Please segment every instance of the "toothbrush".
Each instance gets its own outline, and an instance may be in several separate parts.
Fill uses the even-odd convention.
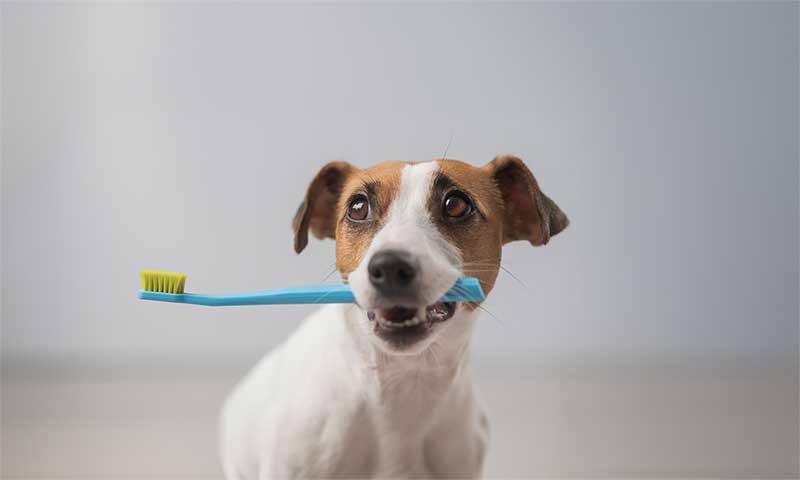
[[[246,293],[218,295],[183,293],[187,276],[181,273],[157,271],[140,271],[142,289],[138,293],[138,298],[145,300],[212,306],[271,305],[286,304],[317,304],[340,303],[357,303],[349,285],[319,285],[283,288]],[[457,280],[453,287],[439,300],[443,302],[470,301],[483,301],[485,297],[477,278],[465,278]]]

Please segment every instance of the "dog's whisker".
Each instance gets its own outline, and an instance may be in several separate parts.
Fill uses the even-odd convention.
[[[505,266],[501,265],[500,264],[500,268],[506,273],[510,276],[521,286],[526,289],[528,289],[528,286],[514,274],[507,268]]]
[[[347,284],[347,283],[343,278],[339,277],[333,277],[319,283],[328,284]]]
[[[334,261],[330,266],[329,268],[333,268],[321,279],[320,283],[324,283],[326,281],[337,271],[336,266]]]
[[[463,302],[463,304],[468,305],[481,310],[486,313],[495,320],[502,324],[506,324],[494,314],[482,305],[482,302],[477,302],[471,301],[469,302]],[[485,282],[478,280],[483,286],[486,286]],[[454,287],[457,292],[459,287]]]
[[[483,311],[503,325],[505,325],[505,322],[498,317],[486,308],[483,306],[479,304],[475,305]]]
[[[499,262],[497,258],[495,257],[485,257],[487,258],[478,259],[465,262],[464,261],[465,264],[474,263],[487,263],[498,264]]]
[[[327,292],[326,292],[321,295],[312,302],[311,303],[313,304],[317,304],[327,297],[328,296],[334,291],[332,290]]]
[[[499,270],[510,276],[513,280],[528,291],[529,287],[524,282],[509,269],[502,264],[494,263],[487,263],[469,262],[462,267],[462,271],[466,273],[477,273],[494,271],[495,267],[499,267]],[[484,268],[486,267],[492,267],[490,268]]]
[[[441,158],[444,159],[446,158],[448,152],[453,140],[454,136],[454,132],[451,128],[450,136],[447,144],[443,154]]]

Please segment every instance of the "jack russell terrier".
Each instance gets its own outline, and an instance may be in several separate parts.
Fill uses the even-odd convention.
[[[342,161],[326,164],[312,181],[293,221],[295,252],[300,253],[307,245],[309,228],[316,237],[336,239],[336,265],[344,282],[350,284],[358,305],[327,305],[309,317],[289,339],[259,362],[228,397],[221,417],[221,453],[224,472],[227,479],[320,478],[448,478],[480,477],[489,433],[488,420],[474,397],[468,349],[479,304],[437,302],[459,277],[477,277],[487,295],[492,289],[500,266],[502,244],[523,239],[536,246],[543,245],[569,225],[568,217],[540,189],[534,176],[519,158],[504,155],[479,168],[450,158],[418,163],[390,161],[362,170]]]

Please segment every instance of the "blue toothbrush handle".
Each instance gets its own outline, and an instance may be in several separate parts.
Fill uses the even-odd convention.
[[[182,294],[174,294],[146,291],[138,291],[138,298],[147,300],[210,306],[278,305],[283,304],[317,304],[340,303],[355,303],[355,298],[349,285],[321,285],[317,286],[294,287],[248,293],[223,295],[213,295],[186,293]],[[454,286],[440,299],[445,302],[465,301],[481,301],[486,299],[477,279],[473,278],[458,279]]]

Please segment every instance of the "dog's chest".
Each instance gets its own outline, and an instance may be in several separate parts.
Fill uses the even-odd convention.
[[[433,414],[423,414],[414,418],[412,413],[418,410],[410,408],[388,414],[382,407],[364,403],[356,407],[344,417],[328,419],[318,438],[318,448],[304,449],[303,460],[304,467],[298,466],[300,470],[305,470],[301,476],[315,477],[320,476],[385,478],[408,477],[433,478],[439,473],[429,461],[438,457],[435,449],[438,442],[430,438],[435,419]]]
[[[313,477],[319,476],[388,478],[407,477],[433,478],[442,474],[440,461],[443,457],[438,450],[442,444],[452,446],[460,442],[443,431],[441,424],[451,422],[454,416],[464,417],[465,424],[470,424],[469,417],[471,412],[454,402],[438,372],[423,371],[412,372],[406,371],[375,371],[356,389],[345,388],[335,400],[329,397],[328,414],[309,423],[318,425],[318,429],[310,436],[317,439],[316,448],[306,446],[297,458],[298,476]]]

